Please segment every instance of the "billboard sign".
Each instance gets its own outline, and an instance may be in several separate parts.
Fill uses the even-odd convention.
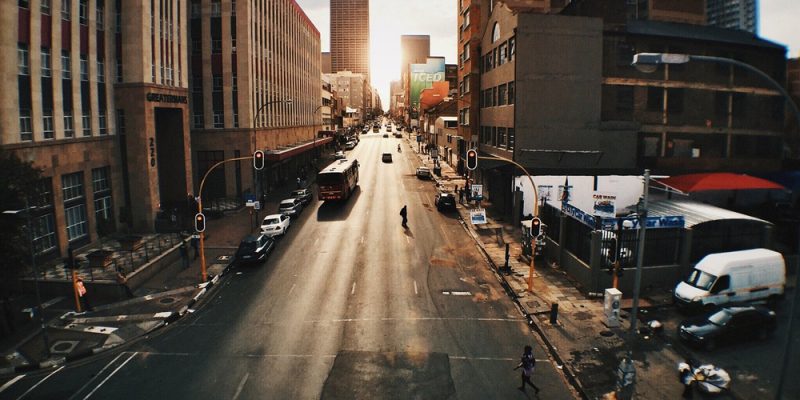
[[[428,58],[427,64],[410,64],[410,104],[412,109],[418,110],[420,103],[420,97],[422,90],[433,86],[433,82],[445,81],[445,62],[444,58]]]

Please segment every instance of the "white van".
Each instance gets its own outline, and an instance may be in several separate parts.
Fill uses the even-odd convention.
[[[761,248],[748,250],[711,254],[703,258],[695,267],[686,280],[679,283],[675,288],[674,297],[676,305],[681,306],[702,307],[758,300],[768,300],[772,302],[783,296],[785,285],[785,262],[781,253]]]

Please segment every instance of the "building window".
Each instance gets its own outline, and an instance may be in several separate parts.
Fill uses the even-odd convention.
[[[95,211],[95,219],[98,224],[102,222],[109,223],[112,219],[112,204],[110,195],[99,197],[95,197],[94,201]]]
[[[681,88],[673,88],[667,90],[667,109],[669,113],[683,113],[684,104],[684,90]]]
[[[503,85],[498,86],[498,106],[502,106],[507,104],[507,96],[506,98],[507,90],[507,85],[505,84],[501,84]]]
[[[29,58],[28,49],[26,45],[22,44],[18,44],[18,75],[29,75],[30,71],[29,70]]]
[[[515,53],[515,38],[513,37],[508,40],[508,62],[513,61]]]
[[[65,111],[63,119],[64,123],[64,136],[67,137],[73,137],[74,135],[74,125],[73,118],[72,114]]]
[[[224,116],[223,112],[217,111],[216,110],[213,114],[213,124],[214,128],[224,128]]]
[[[28,8],[29,6],[29,0],[18,0],[18,6],[21,8]]]
[[[95,218],[98,226],[107,225],[113,220],[110,173],[110,167],[97,168],[92,170],[92,174],[93,192],[95,212]]]
[[[41,254],[49,252],[56,248],[56,238],[54,216],[51,212],[47,214],[35,217],[33,221],[33,241],[37,254]]]
[[[493,26],[492,33],[492,43],[496,42],[500,37],[500,27],[498,22],[495,22]]]
[[[196,19],[201,17],[201,5],[199,1],[200,0],[196,1],[191,2],[191,17],[192,19]]]
[[[647,87],[647,111],[663,111],[663,100],[664,92],[663,88],[659,87]]]
[[[105,69],[104,62],[102,59],[98,59],[97,64],[97,81],[101,83],[105,82]]]
[[[61,61],[62,79],[71,79],[71,59],[70,55],[68,51],[62,51],[61,57]]]
[[[67,237],[70,242],[87,236],[87,224],[85,204],[79,204],[65,209]]]
[[[633,111],[634,102],[633,97],[634,90],[632,86],[617,86],[617,100],[616,111],[623,113],[629,113]]]
[[[104,8],[98,5],[96,8],[96,24],[97,30],[102,31],[104,30]]]
[[[466,61],[470,59],[469,47],[469,43],[468,43],[463,46],[463,61]]]
[[[102,135],[106,135],[107,133],[106,119],[106,115],[104,113],[100,113],[98,116],[99,130],[99,134]]]
[[[83,116],[82,114],[83,135],[84,136],[86,137],[91,136],[92,131],[91,130],[91,117],[85,110]]]
[[[514,128],[508,128],[507,131],[507,148],[510,152],[514,150],[515,132]]]
[[[233,120],[234,128],[238,128],[239,126],[239,119],[238,112],[234,112],[233,115]]]
[[[506,147],[506,128],[502,127],[498,127],[497,130],[497,146],[500,147]]]
[[[51,77],[51,65],[50,48],[41,48],[41,73],[42,77]]]
[[[97,168],[92,170],[92,180],[93,192],[96,193],[108,190],[111,188],[110,183],[110,167],[104,167],[102,168]]]
[[[20,135],[21,141],[30,141],[33,139],[32,128],[31,114],[30,110],[24,109],[23,111],[21,108],[19,117],[20,125]]]
[[[232,75],[232,91],[238,91],[238,76],[236,75]]]
[[[498,89],[497,87],[494,87],[490,89],[491,91],[490,100],[491,98],[491,106],[495,106],[499,105],[498,96],[497,97]]]
[[[222,41],[218,39],[213,39],[212,42],[212,54],[221,54],[222,50]]]
[[[53,139],[54,137],[53,114],[52,110],[43,110],[43,137],[46,139]]]
[[[515,81],[514,83],[513,81],[508,83],[508,90],[507,94],[508,98],[508,104],[510,105],[515,103]]]
[[[219,0],[215,0],[211,2],[211,11],[212,17],[220,17],[221,15],[221,4]]]
[[[498,55],[499,60],[498,61],[498,65],[504,65],[507,59],[507,43],[502,43],[499,48]]]
[[[61,6],[61,17],[62,19],[67,21],[71,20],[71,1],[73,0],[60,0],[62,1]]]
[[[117,58],[116,67],[116,82],[119,83],[123,82],[123,66],[122,62],[118,59]]]
[[[83,172],[79,172],[75,173],[62,175],[62,191],[64,202],[82,199],[84,194],[83,185]]]
[[[50,0],[39,0],[41,1],[40,6],[41,13],[45,15],[50,15],[50,8],[51,4]]]
[[[125,134],[126,130],[126,125],[125,114],[123,109],[117,109],[116,112],[116,120],[117,132],[120,134]]]
[[[212,87],[214,92],[221,92],[223,89],[223,79],[221,75],[214,75],[212,79]]]
[[[87,25],[87,17],[88,13],[87,6],[87,0],[79,0],[79,23],[82,25]]]
[[[202,51],[202,44],[201,40],[196,39],[192,39],[192,51],[193,55],[200,55]]]
[[[88,81],[89,79],[89,70],[87,56],[85,55],[81,55],[80,58],[80,69],[81,81]]]
[[[200,129],[204,128],[204,115],[201,113],[197,113],[193,114],[193,127],[196,129]]]

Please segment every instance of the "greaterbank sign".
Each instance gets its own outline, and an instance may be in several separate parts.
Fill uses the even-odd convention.
[[[444,58],[428,58],[426,64],[410,64],[410,104],[413,109],[419,109],[421,91],[425,89],[433,86],[433,82],[445,81],[445,62]]]

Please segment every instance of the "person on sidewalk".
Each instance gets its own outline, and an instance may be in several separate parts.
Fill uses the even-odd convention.
[[[522,384],[518,389],[524,392],[525,390],[525,385],[528,384],[534,388],[536,394],[540,393],[540,389],[531,381],[531,377],[534,370],[535,364],[535,359],[532,353],[532,347],[529,345],[525,345],[524,352],[521,358],[521,361],[518,366],[514,368],[514,370],[522,368],[521,378]]]
[[[117,271],[117,282],[121,285],[125,292],[128,297],[128,298],[132,298],[136,297],[127,284],[128,280],[126,276],[120,271]]]
[[[183,269],[189,268],[190,262],[188,253],[188,249],[185,242],[182,242],[179,248],[182,264]]]
[[[81,278],[77,278],[75,285],[77,289],[80,301],[85,311],[94,311],[89,301],[88,296],[88,292],[86,288],[82,279]]]
[[[191,245],[194,251],[194,258],[192,259],[197,260],[195,259],[199,258],[199,239],[193,237],[191,240]]]
[[[298,189],[302,188],[301,187],[301,178],[298,176],[296,179],[297,190]]]
[[[400,215],[402,218],[402,226],[405,228],[407,228],[407,207],[405,204],[400,211]]]

